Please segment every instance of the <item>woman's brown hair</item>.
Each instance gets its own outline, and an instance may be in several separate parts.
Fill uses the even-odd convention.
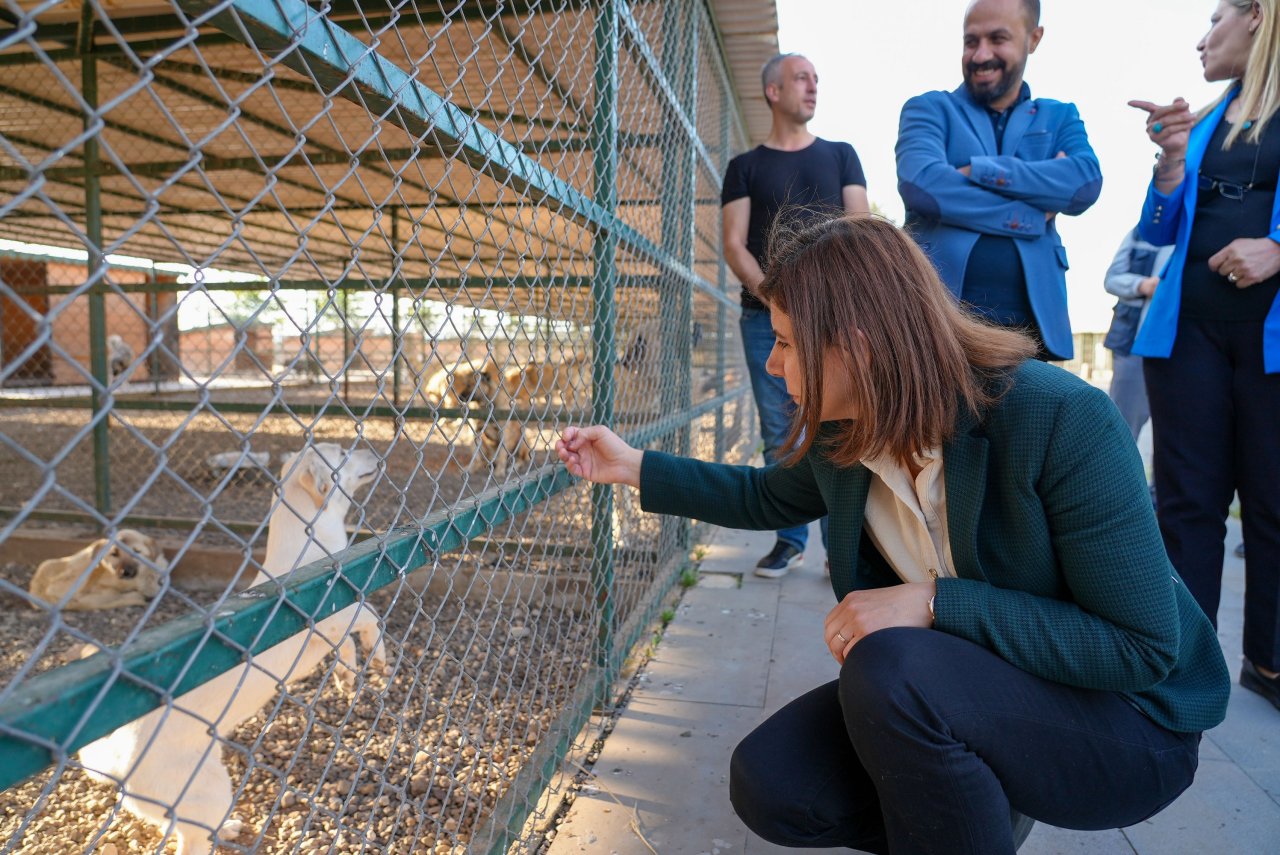
[[[802,373],[804,407],[795,419],[787,443],[790,463],[806,454],[820,431],[823,354],[830,350],[841,355],[848,369],[850,393],[858,418],[842,423],[835,436],[823,441],[827,453],[838,466],[884,455],[905,463],[925,451],[939,446],[952,435],[961,406],[978,417],[1005,391],[998,379],[1037,351],[1033,341],[1020,333],[986,324],[965,312],[940,279],[927,257],[903,231],[875,215],[851,215],[815,223],[794,231],[778,230],[771,236],[768,271],[759,291],[764,300],[789,316]]]

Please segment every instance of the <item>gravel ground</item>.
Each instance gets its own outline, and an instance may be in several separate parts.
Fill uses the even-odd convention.
[[[235,814],[246,825],[238,839],[218,851],[448,853],[465,851],[476,821],[487,814],[558,713],[589,662],[597,630],[589,585],[559,578],[556,596],[534,605],[475,584],[465,596],[426,597],[405,586],[372,597],[385,622],[391,674],[368,676],[351,696],[317,674],[297,685],[274,717],[270,706],[240,727],[222,755],[239,790]],[[173,852],[158,830],[115,807],[115,790],[70,767],[57,776],[49,771],[0,795],[0,851],[47,853]],[[6,683],[36,655],[38,671],[75,657],[79,646],[66,631],[50,634],[49,620],[37,611],[12,608],[0,614],[0,630],[6,640],[2,666]],[[67,626],[108,643],[124,638],[143,609],[124,610],[66,615]],[[151,618],[171,617],[187,608],[175,597],[165,596]],[[30,569],[8,563],[0,576],[16,584]]]

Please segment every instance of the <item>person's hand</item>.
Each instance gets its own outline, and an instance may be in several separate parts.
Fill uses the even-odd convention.
[[[851,592],[827,614],[824,624],[824,638],[830,651],[838,663],[842,663],[849,652],[860,639],[877,630],[892,627],[916,627],[927,628],[933,625],[928,605],[929,601],[936,593],[936,584],[929,582],[907,583],[880,588]]]
[[[1280,271],[1280,245],[1269,238],[1238,238],[1208,259],[1210,269],[1226,278],[1238,288],[1246,288],[1270,278]]]
[[[641,463],[643,452],[630,446],[612,431],[601,425],[580,428],[572,426],[565,428],[555,446],[558,456],[572,475],[594,482],[605,484],[619,483],[639,487]]]
[[[961,173],[963,176],[968,177],[971,175],[971,165],[964,165],[966,166],[957,167],[957,171]]]
[[[1146,128],[1149,138],[1162,148],[1165,159],[1179,159],[1185,156],[1190,132],[1195,123],[1195,118],[1187,101],[1179,96],[1172,104],[1162,105],[1140,100],[1132,100],[1128,102],[1129,106],[1145,111],[1147,115]]]
[[[1137,292],[1140,296],[1149,298],[1153,295],[1160,281],[1159,276],[1149,276],[1142,279],[1138,285]]]

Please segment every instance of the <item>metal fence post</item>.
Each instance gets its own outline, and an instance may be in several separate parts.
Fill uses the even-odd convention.
[[[399,206],[393,206],[390,212],[392,245],[393,243],[393,267],[392,274],[388,282],[388,289],[392,301],[391,312],[392,334],[392,357],[393,405],[399,407],[401,395],[401,367],[404,336],[400,321],[400,310],[397,284],[401,276],[402,257],[399,239]]]
[[[616,174],[617,170],[618,122],[616,110],[618,81],[617,64],[619,35],[616,0],[601,0],[597,10],[594,31],[595,64],[594,71],[594,108],[590,128],[590,143],[593,154],[594,173],[593,200],[599,208],[613,216],[617,207]],[[592,421],[612,426],[614,420],[615,308],[617,235],[609,225],[595,226],[592,248],[593,268],[592,295],[594,308],[592,382],[593,394]],[[614,606],[614,562],[612,525],[613,487],[609,485],[592,485],[592,583],[600,608],[598,663],[607,669],[612,657]]]
[[[663,148],[661,210],[661,248],[683,265],[693,267],[693,241],[697,155],[693,140],[685,140],[682,123],[673,120],[666,123],[668,139]],[[692,402],[692,286],[681,277],[663,276],[663,285],[671,291],[660,299],[660,334],[663,343],[660,349],[666,375],[674,377],[676,382],[663,390],[664,412],[688,411]],[[670,42],[662,55],[664,76],[673,84],[677,99],[670,109],[685,111],[696,131],[698,17],[696,0],[668,4],[664,9],[664,30]],[[663,518],[663,530],[670,533],[672,543],[679,552],[688,548],[690,523],[684,518]],[[663,449],[681,455],[689,455],[692,425],[686,425],[662,442]]]
[[[725,389],[726,355],[726,343],[729,336],[727,306],[722,301],[717,303],[717,326],[715,388],[717,396],[723,395]],[[729,91],[721,91],[720,106],[720,135],[719,158],[721,169],[726,168],[730,154],[730,115],[731,104]],[[725,418],[724,407],[716,409],[714,444],[716,462],[724,462],[726,453]],[[721,292],[727,292],[727,265],[722,247],[717,264],[717,286]],[[717,216],[719,236],[723,234],[723,210],[721,207]]]
[[[95,496],[95,507],[103,515],[111,510],[109,411],[111,403],[106,388],[109,382],[106,348],[106,318],[104,284],[107,270],[103,250],[103,226],[101,200],[101,181],[98,103],[98,83],[96,57],[93,52],[94,15],[92,2],[82,2],[78,46],[81,61],[82,95],[87,111],[83,120],[86,137],[84,144],[85,231],[87,242],[89,337],[90,370],[93,377],[90,394],[91,398]]]

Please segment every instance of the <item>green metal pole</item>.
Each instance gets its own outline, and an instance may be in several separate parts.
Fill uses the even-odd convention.
[[[694,194],[696,140],[685,135],[685,123],[673,119],[666,122],[667,136],[663,146],[661,212],[661,248],[679,263],[691,268],[693,264]],[[659,393],[663,413],[687,412],[691,405],[692,365],[692,291],[680,277],[664,276],[659,303],[661,345],[658,350],[664,362],[659,376],[672,378],[672,382]],[[698,20],[695,0],[687,0],[664,6],[664,32],[670,41],[662,56],[662,73],[671,83],[676,96],[672,109],[696,117],[697,40]],[[691,524],[684,518],[664,517],[661,524],[665,535],[663,540],[680,553],[688,549]],[[691,451],[691,428],[687,427],[670,436],[663,449],[686,457]]]
[[[717,302],[715,387],[717,397],[724,395],[726,377],[726,342],[729,336],[727,307],[723,301]],[[730,154],[730,119],[731,97],[728,89],[721,92],[720,117],[720,164],[726,167]],[[716,462],[724,462],[726,455],[725,414],[723,406],[716,411],[714,440],[715,458]],[[722,293],[727,291],[727,264],[722,250],[719,256],[717,267],[717,286]],[[723,210],[717,220],[723,235]],[[735,403],[736,408],[742,406],[740,401]]]
[[[99,132],[102,122],[98,114],[98,84],[96,58],[93,53],[93,5],[86,1],[82,4],[78,44],[81,60],[82,96],[88,109],[82,121],[86,132],[83,162],[86,206],[87,270],[89,282],[94,285],[107,274],[103,250],[103,223],[101,201]],[[92,416],[93,420],[92,439],[94,463],[95,508],[105,516],[111,511],[109,418],[110,398],[105,390],[109,381],[106,347],[106,321],[105,296],[101,288],[93,287],[88,295],[90,368],[94,380],[91,390]]]
[[[592,382],[594,391],[592,417],[594,422],[613,426],[614,420],[615,308],[617,233],[610,225],[617,206],[617,168],[618,118],[616,112],[618,85],[618,20],[615,0],[601,0],[597,8],[594,30],[594,108],[590,134],[594,171],[593,202],[610,220],[595,226],[592,249],[594,322],[592,326],[593,355]],[[592,485],[592,579],[600,610],[598,663],[607,670],[611,661],[614,630],[614,562],[612,525],[613,495],[611,485]],[[611,674],[602,683],[607,692]]]
[[[148,328],[148,346],[154,341],[155,331],[159,324],[160,312],[159,301],[160,293],[155,287],[157,280],[154,262],[148,271],[148,285],[152,286],[145,295],[147,308]],[[153,349],[148,358],[148,370],[153,387],[154,393],[158,395],[160,391],[160,353],[158,349]]]
[[[392,207],[390,214],[391,222],[391,233],[393,248],[393,268],[388,290],[392,301],[391,313],[392,319],[392,363],[393,385],[393,406],[399,407],[401,392],[401,354],[404,338],[400,322],[398,287],[403,256],[399,241],[399,207]]]
[[[349,368],[351,348],[349,318],[349,289],[343,289],[341,296],[342,353],[342,395],[344,402],[349,402]]]

